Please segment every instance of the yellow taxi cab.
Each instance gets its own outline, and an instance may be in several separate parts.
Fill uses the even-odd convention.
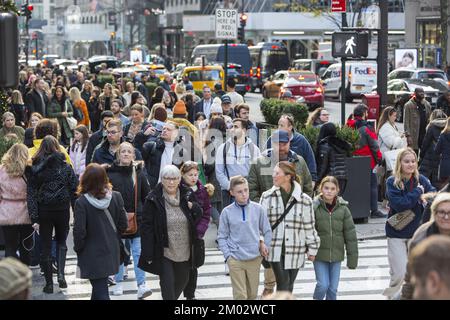
[[[225,77],[223,68],[218,65],[208,65],[204,66],[191,66],[184,68],[182,75],[187,76],[192,83],[195,90],[202,91],[205,84],[212,89],[217,82],[221,82],[223,89],[225,85],[224,82]]]
[[[164,73],[168,72],[168,71],[164,65],[156,64],[152,64],[148,65],[144,65],[149,69],[147,70],[152,70],[154,71],[156,76],[162,81],[164,80]]]

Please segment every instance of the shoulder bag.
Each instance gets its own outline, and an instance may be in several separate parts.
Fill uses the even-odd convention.
[[[390,226],[394,228],[395,230],[400,231],[402,230],[409,224],[413,221],[415,217],[415,213],[411,210],[406,210],[395,214],[389,218],[387,220]]]
[[[78,121],[72,116],[67,116],[66,119],[69,126],[70,130],[74,130],[76,127],[78,123]],[[68,112],[66,104],[65,105],[65,110],[66,114]]]
[[[136,172],[136,170],[133,166],[133,176],[135,176],[134,191],[135,197],[135,212],[127,212],[127,216],[128,226],[126,230],[121,234],[124,236],[128,236],[136,234],[138,230],[137,219],[137,214],[136,214],[138,206],[138,180]]]
[[[271,229],[272,231],[276,229],[280,223],[284,220],[285,217],[291,209],[297,202],[298,201],[294,198],[290,205],[286,208],[284,212],[275,223],[275,224],[271,226]],[[262,264],[265,269],[269,269],[270,267],[270,265],[268,261],[264,258],[263,257]]]

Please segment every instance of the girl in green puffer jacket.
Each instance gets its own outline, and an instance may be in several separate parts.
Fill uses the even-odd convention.
[[[339,184],[337,178],[330,176],[326,176],[321,182],[319,189],[321,193],[314,199],[315,227],[319,235],[321,242],[319,249],[314,261],[314,266],[317,284],[314,293],[313,298],[317,300],[322,300],[326,297],[327,300],[336,300],[340,275],[341,263],[344,259],[345,250],[347,255],[347,267],[354,270],[357,266],[358,254],[357,237],[351,213],[348,207],[348,202],[337,196],[339,193]]]

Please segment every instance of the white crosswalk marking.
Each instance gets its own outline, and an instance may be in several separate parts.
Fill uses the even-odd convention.
[[[354,270],[346,269],[344,260],[342,267],[338,293],[338,300],[361,300],[386,299],[381,293],[389,285],[389,269],[387,257],[387,240],[381,240],[359,241],[359,253],[358,268]],[[199,275],[197,285],[196,298],[208,300],[213,299],[220,299],[227,300],[232,299],[232,291],[230,278],[224,274],[223,256],[219,250],[207,250],[205,265],[198,269]],[[89,281],[76,278],[76,256],[70,256],[66,266],[66,279],[68,283],[68,288],[62,291],[68,299],[90,299],[91,287]],[[312,299],[316,281],[312,263],[308,261],[303,269],[299,271],[294,288],[294,294],[297,299]],[[111,296],[111,300],[137,300],[137,287],[134,274],[133,267],[129,266],[129,278],[123,282],[124,295],[120,296]],[[147,285],[153,290],[153,294],[147,300],[161,300],[158,276],[147,274]],[[263,268],[261,268],[259,294],[263,291]],[[111,293],[113,287],[109,287]]]

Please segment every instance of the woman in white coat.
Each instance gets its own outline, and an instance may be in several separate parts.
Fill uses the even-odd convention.
[[[400,133],[398,129],[395,124],[395,120],[397,115],[395,108],[391,107],[386,107],[381,114],[377,129],[378,138],[380,145],[380,150],[384,158],[384,153],[387,151],[405,148],[407,145],[404,133]]]
[[[385,153],[389,151],[401,149],[407,147],[407,141],[404,133],[400,133],[395,123],[397,113],[394,107],[386,107],[382,112],[380,119],[378,123],[377,131],[378,139],[380,146],[380,150],[382,154],[383,158],[382,172],[379,176],[380,187],[381,187],[380,193],[384,199],[385,191],[385,182],[387,178],[391,175],[393,167],[392,164],[389,166],[387,158]]]

